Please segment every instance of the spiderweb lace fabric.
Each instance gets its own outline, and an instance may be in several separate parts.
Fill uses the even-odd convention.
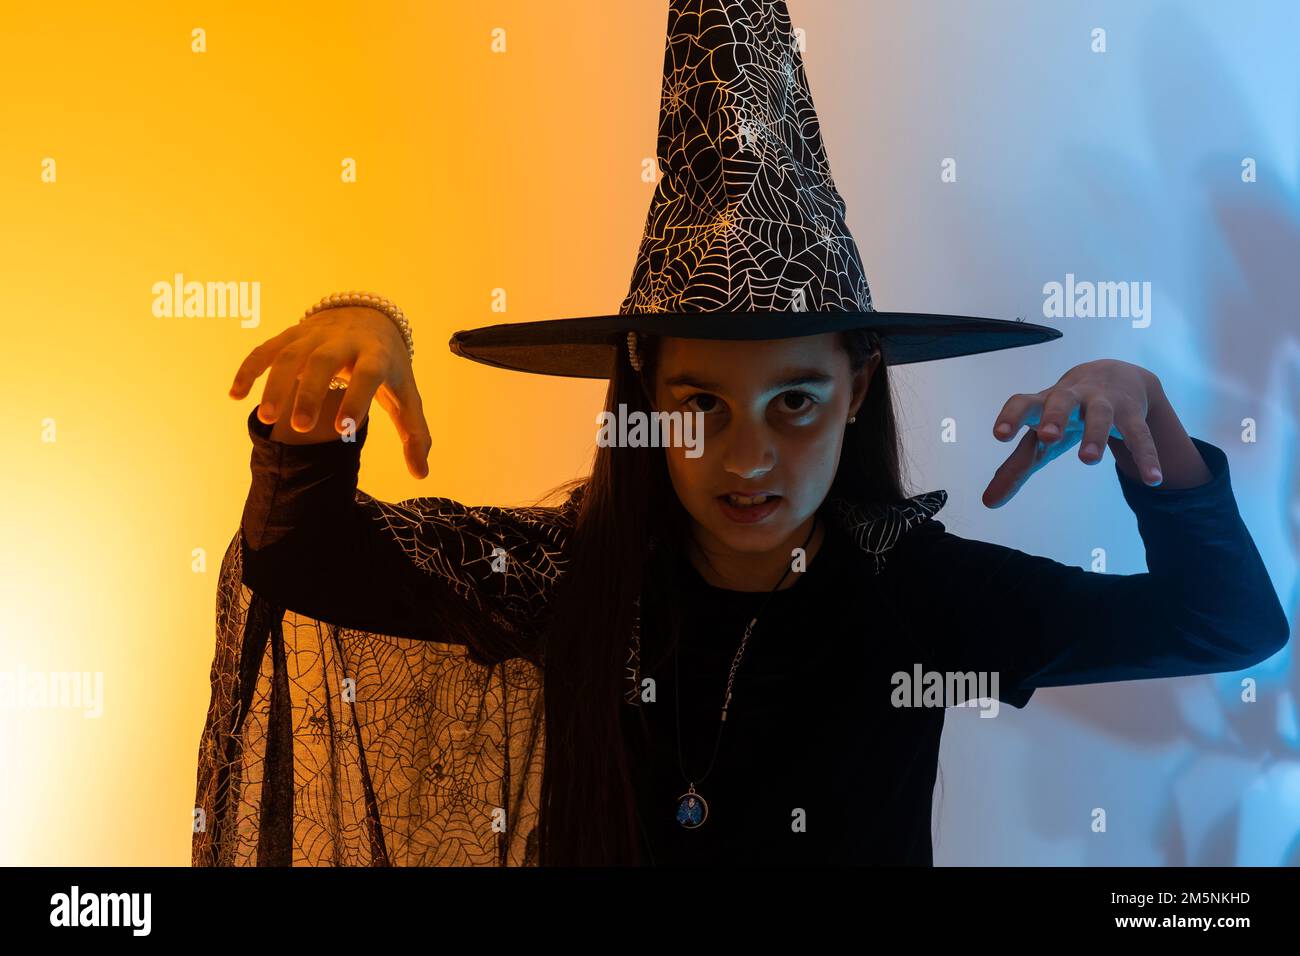
[[[199,750],[196,802],[203,824],[193,836],[192,865],[457,866],[536,865],[535,833],[545,744],[541,667],[522,657],[479,664],[464,645],[419,640],[342,627],[276,606],[242,583],[242,538],[237,533],[223,559],[217,596],[216,649],[211,668],[211,699]],[[446,499],[425,498],[387,505],[358,490],[355,502],[431,576],[455,584],[447,596],[471,630],[484,614],[504,615],[520,630],[541,614],[551,586],[564,571],[564,549],[583,490],[579,489],[563,507],[552,509],[469,508]],[[868,507],[831,498],[828,510],[879,568],[905,531],[935,514],[946,502],[946,491],[934,491],[894,504]],[[516,545],[517,569],[510,577],[493,572],[487,558],[504,542]],[[629,704],[639,683],[635,634],[629,636]]]
[[[540,668],[524,656],[482,663],[473,659],[467,644],[426,641],[343,627],[277,606],[243,583],[243,536],[236,534],[223,558],[217,595],[216,650],[211,669],[211,699],[200,746],[196,804],[200,822],[193,837],[193,865],[517,865],[535,863],[534,830],[543,753]],[[563,567],[562,553],[582,489],[561,508],[470,508],[447,499],[420,498],[390,505],[357,490],[354,502],[437,584],[445,581],[449,616],[471,634],[483,614],[526,635]],[[503,553],[511,555],[499,574],[492,562]]]

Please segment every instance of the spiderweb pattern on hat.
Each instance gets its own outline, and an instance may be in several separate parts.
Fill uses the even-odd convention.
[[[785,3],[719,2],[715,0],[674,0],[670,8],[657,153],[662,176],[657,186],[621,313],[740,311],[871,311],[871,295],[860,257],[845,220],[845,205],[831,176],[812,97]]]

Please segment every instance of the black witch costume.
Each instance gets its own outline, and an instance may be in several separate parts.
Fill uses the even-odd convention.
[[[1257,664],[1285,645],[1290,626],[1235,502],[1223,450],[1193,438],[1213,477],[1195,489],[1150,488],[1115,471],[1146,548],[1147,573],[1107,575],[950,533],[935,516],[947,501],[943,489],[888,502],[826,499],[826,541],[794,586],[767,595],[713,588],[683,561],[681,641],[667,648],[665,606],[646,604],[628,641],[626,740],[635,770],[644,858],[655,863],[931,863],[930,812],[944,707],[910,705],[889,692],[901,673],[996,674],[997,686],[979,695],[1023,708],[1037,688],[1231,671]],[[554,507],[471,506],[437,496],[382,502],[356,487],[368,418],[352,442],[279,443],[251,412],[252,481],[240,526],[221,562],[211,700],[199,752],[194,865],[531,865],[539,860],[535,838],[545,742],[541,693],[546,659],[541,620],[566,566],[584,487]],[[637,332],[720,339],[775,338],[857,328],[876,332],[886,364],[927,361],[1045,342],[1061,334],[1042,325],[985,318],[876,311],[830,170],[784,0],[670,0],[658,150],[661,171],[628,296],[618,315],[500,325],[455,334],[451,350],[481,363],[541,374],[605,377],[625,353],[636,368]],[[721,694],[740,634],[767,598],[734,685],[737,703],[711,764]],[[709,773],[707,805],[683,801],[682,764]],[[660,703],[642,701],[645,678],[654,677]]]

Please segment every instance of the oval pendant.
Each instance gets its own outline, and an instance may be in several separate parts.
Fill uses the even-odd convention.
[[[707,819],[708,809],[706,801],[695,790],[692,784],[687,793],[680,796],[678,800],[676,815],[677,822],[687,829],[693,829],[699,827]]]

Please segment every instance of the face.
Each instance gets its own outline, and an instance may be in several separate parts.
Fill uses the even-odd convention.
[[[722,554],[757,554],[784,548],[803,530],[827,495],[839,464],[847,418],[857,413],[880,359],[878,351],[855,377],[837,332],[820,335],[761,341],[698,340],[667,337],[661,340],[655,378],[655,406],[664,412],[702,413],[702,455],[688,458],[686,447],[666,447],[668,469],[677,495],[692,518],[697,542],[707,550]],[[733,511],[722,500],[729,490],[753,494],[766,491],[778,496],[773,503],[754,511]]]

